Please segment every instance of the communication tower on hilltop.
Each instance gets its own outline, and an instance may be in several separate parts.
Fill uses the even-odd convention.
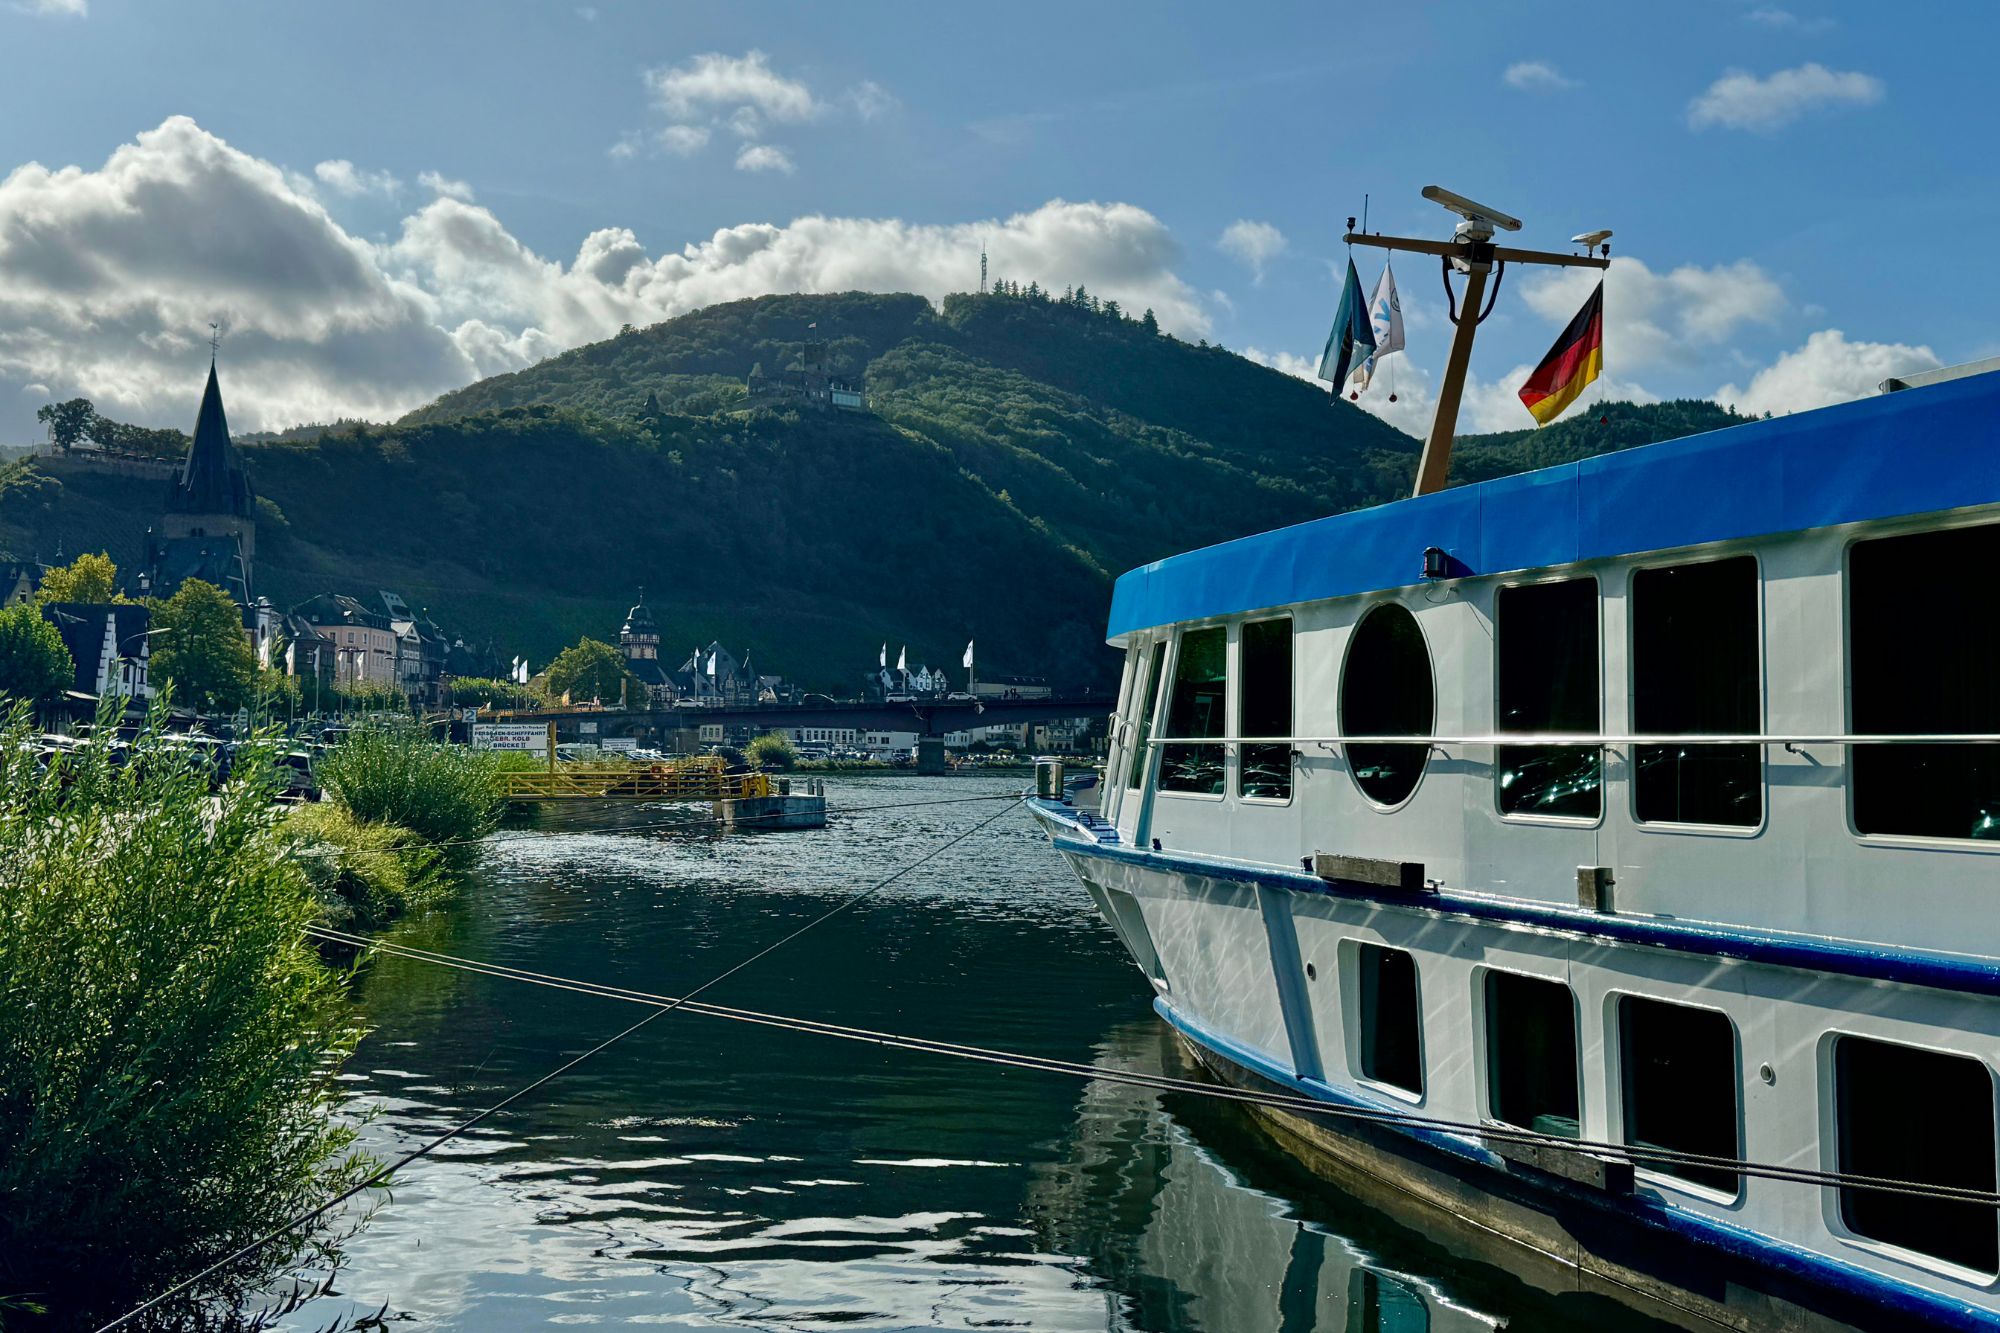
[[[988,282],[988,260],[985,246],[982,241],[980,257],[980,281],[979,290],[982,294],[987,290]]]

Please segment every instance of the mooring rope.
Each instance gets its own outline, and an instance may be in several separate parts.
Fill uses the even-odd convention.
[[[1649,1146],[1570,1138],[1484,1122],[1457,1121],[1410,1112],[1333,1104],[1317,1099],[1088,1064],[690,1000],[470,959],[321,927],[313,927],[307,932],[324,940],[488,976],[655,1007],[659,1013],[678,1008],[709,1017],[1004,1066],[1268,1107],[1305,1115],[1364,1121],[1627,1160],[1633,1164],[1706,1168],[1732,1174],[1986,1206],[2000,1206],[2000,1192],[1767,1163]]]
[[[110,1333],[313,1221],[578,1066],[662,1016],[693,1001],[695,997],[745,969],[922,866],[1005,815],[1012,806],[1004,806],[992,814],[938,844],[881,880],[842,899],[839,903],[703,982],[679,998],[657,1003],[650,1014],[412,1150],[337,1195],[219,1259],[196,1274],[99,1327],[95,1333]],[[1017,795],[1008,799],[1017,802],[1025,798]]]

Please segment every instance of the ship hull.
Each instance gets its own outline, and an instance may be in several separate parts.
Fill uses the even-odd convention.
[[[1321,1100],[1328,1113],[1304,1115],[1260,1105],[1253,1112],[1279,1143],[1330,1184],[1419,1229],[1449,1231],[1462,1248],[1550,1291],[1599,1294],[1666,1323],[1693,1329],[1828,1330],[1916,1327],[2000,1328],[2000,1319],[1987,1310],[1790,1243],[1725,1210],[1676,1207],[1672,1191],[1650,1187],[1644,1174],[1621,1190],[1557,1160],[1528,1164],[1477,1134],[1361,1121],[1351,1114],[1424,1112],[1338,1072],[1321,1038],[1339,1019],[1300,959],[1313,956],[1313,932],[1334,920],[1392,929],[1439,959],[1482,957],[1525,941],[1495,942],[1505,928],[1415,906],[1349,902],[1295,893],[1278,882],[1290,877],[1233,867],[1202,875],[1168,858],[1098,843],[1088,822],[1054,802],[1034,802],[1035,814],[1155,989],[1155,1008],[1209,1073],[1230,1086]],[[1426,1001],[1441,1046],[1473,1046],[1471,1006],[1454,1020]],[[1659,973],[1654,949],[1609,945],[1630,953],[1634,971]],[[1530,949],[1551,947],[1552,932],[1532,928]],[[1776,1185],[1813,1195],[1811,1186]]]

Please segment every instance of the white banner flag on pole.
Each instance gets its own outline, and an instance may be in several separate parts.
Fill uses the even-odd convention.
[[[1403,350],[1405,346],[1403,318],[1392,269],[1386,262],[1369,308],[1369,316],[1377,347],[1357,370],[1353,378],[1356,391],[1366,388],[1380,359],[1388,354]]]
[[[974,660],[974,641],[969,640],[963,655],[962,664],[968,671],[972,668]]]

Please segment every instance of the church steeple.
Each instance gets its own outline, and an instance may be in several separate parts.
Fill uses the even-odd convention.
[[[168,501],[168,513],[216,518],[226,516],[245,521],[254,521],[254,493],[230,439],[215,366],[212,361],[191,444]]]

